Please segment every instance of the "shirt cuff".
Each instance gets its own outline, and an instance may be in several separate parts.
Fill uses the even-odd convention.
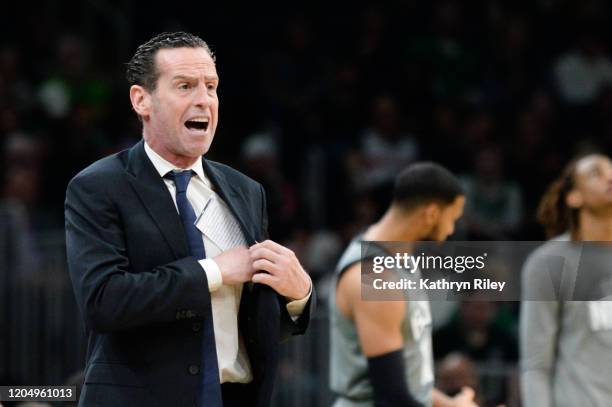
[[[307,303],[311,296],[313,287],[311,281],[311,286],[309,291],[307,295],[303,298],[298,300],[291,301],[286,304],[287,311],[294,322],[300,317],[304,310]]]
[[[199,260],[199,262],[207,276],[208,286],[210,292],[216,291],[222,284],[222,276],[219,268],[215,261],[210,258]]]

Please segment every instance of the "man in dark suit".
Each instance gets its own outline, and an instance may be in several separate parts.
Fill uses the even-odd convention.
[[[305,332],[314,301],[311,281],[292,251],[266,238],[267,219],[264,190],[259,184],[229,167],[203,158],[213,139],[218,120],[217,75],[213,54],[204,41],[193,35],[181,32],[160,34],[138,48],[127,69],[131,103],[143,124],[143,140],[130,149],[105,158],[80,172],[68,185],[65,210],[69,272],[88,336],[87,362],[80,406],[269,406],[278,362],[278,344],[283,338]]]

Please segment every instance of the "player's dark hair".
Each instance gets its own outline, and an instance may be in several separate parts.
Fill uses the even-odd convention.
[[[126,76],[129,85],[139,85],[150,91],[155,90],[156,85],[159,74],[155,65],[155,56],[158,50],[184,47],[191,48],[204,48],[214,61],[215,59],[214,55],[205,41],[193,34],[182,32],[164,32],[154,37],[145,43],[139,46],[130,61],[127,63]]]
[[[569,207],[566,201],[567,194],[575,187],[575,175],[577,163],[586,156],[581,156],[570,161],[563,170],[560,176],[552,182],[541,199],[537,211],[537,221],[544,227],[546,237],[550,238],[569,231],[573,236],[577,232],[578,224],[578,209]]]
[[[420,162],[411,165],[404,169],[396,178],[393,196],[393,204],[397,205],[403,209],[409,210],[421,205],[436,202],[444,205],[448,205],[454,202],[457,197],[464,194],[461,184],[458,178],[441,165],[431,162]]]

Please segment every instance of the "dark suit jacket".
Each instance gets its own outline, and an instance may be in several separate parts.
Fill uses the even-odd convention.
[[[132,148],[98,161],[78,174],[68,185],[65,209],[68,265],[76,299],[83,317],[88,338],[86,373],[79,406],[148,406],[195,406],[202,349],[202,316],[210,305],[206,275],[197,261],[191,256],[179,216],[165,184],[146,155],[143,140]],[[278,344],[282,339],[305,332],[314,301],[314,293],[302,316],[294,323],[286,311],[285,300],[265,285],[244,285],[239,314],[239,329],[245,341],[253,372],[255,393],[252,405],[269,406],[279,357]],[[216,191],[227,204],[239,223],[249,245],[266,239],[267,218],[264,192],[261,185],[227,166],[203,159],[204,169]]]

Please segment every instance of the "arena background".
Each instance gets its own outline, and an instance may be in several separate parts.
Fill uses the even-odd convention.
[[[388,201],[390,181],[400,168],[415,160],[435,160],[460,174],[468,192],[468,209],[453,239],[478,240],[542,240],[542,229],[534,222],[534,208],[545,187],[573,154],[595,149],[609,154],[612,143],[612,88],[611,29],[612,4],[603,0],[459,1],[398,1],[379,4],[333,2],[277,5],[226,3],[137,3],[124,0],[56,1],[39,4],[12,1],[3,4],[0,14],[0,352],[0,384],[64,384],[83,367],[85,342],[65,265],[63,202],[67,180],[94,160],[133,145],[140,137],[139,123],[130,107],[124,69],[136,46],[160,31],[184,30],[199,34],[216,52],[220,84],[220,123],[209,157],[237,167],[264,185],[268,194],[271,238],[294,249],[318,286],[320,304],[308,334],[286,346],[274,403],[279,406],[328,406],[326,301],[329,275],[342,248],[356,231],[375,220]],[[484,303],[436,305],[434,347],[441,387],[452,388],[459,382],[477,386],[483,400],[517,406],[517,304]]]

